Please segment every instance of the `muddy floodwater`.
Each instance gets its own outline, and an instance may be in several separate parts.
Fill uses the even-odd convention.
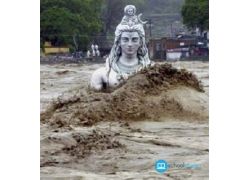
[[[209,123],[208,119],[209,95],[209,62],[191,61],[189,62],[173,62],[166,65],[159,63],[149,71],[142,72],[131,78],[121,87],[111,92],[93,92],[88,90],[88,82],[93,72],[98,68],[104,66],[104,63],[92,64],[41,64],[40,69],[41,80],[40,85],[41,110],[40,153],[40,167],[41,179],[63,179],[67,180],[90,179],[110,180],[115,179],[188,179],[201,180],[209,178]],[[170,167],[165,173],[161,174],[155,170],[155,162],[161,159],[167,161]]]

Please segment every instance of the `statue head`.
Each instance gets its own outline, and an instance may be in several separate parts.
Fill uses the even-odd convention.
[[[136,14],[136,7],[133,5],[127,5],[124,9],[124,15],[132,16]]]
[[[108,66],[118,72],[116,64],[122,54],[121,38],[124,33],[127,33],[138,34],[139,38],[139,47],[137,48],[137,52],[135,52],[139,61],[139,63],[143,66],[141,67],[145,67],[150,64],[150,61],[148,55],[148,50],[146,46],[145,37],[145,32],[143,27],[143,23],[141,21],[137,21],[132,23],[129,23],[125,21],[125,22],[120,23],[116,28],[115,33],[115,38],[114,43],[112,48],[108,59]],[[134,6],[133,5],[129,5],[125,7],[125,11],[130,9],[136,10]]]

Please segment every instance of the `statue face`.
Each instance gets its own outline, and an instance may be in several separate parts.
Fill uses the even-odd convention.
[[[132,16],[134,13],[134,12],[133,8],[131,8],[127,10],[128,15]]]
[[[123,53],[126,55],[132,55],[137,54],[138,49],[140,46],[140,38],[138,32],[122,32],[121,37],[121,41],[120,39],[121,43],[120,42],[121,46],[122,52]]]

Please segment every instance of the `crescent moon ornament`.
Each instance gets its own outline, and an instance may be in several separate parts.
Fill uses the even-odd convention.
[[[140,21],[142,24],[146,24],[148,22],[146,21],[142,21],[141,18],[142,14],[141,12],[138,16],[139,23]]]

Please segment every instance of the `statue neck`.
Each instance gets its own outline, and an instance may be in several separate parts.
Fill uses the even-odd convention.
[[[120,63],[126,66],[134,66],[138,65],[138,61],[137,54],[129,55],[122,54],[120,58],[119,59]]]
[[[131,58],[127,58],[123,56],[121,56],[117,63],[117,65],[119,68],[119,69],[121,72],[130,74],[136,72],[139,67],[140,67],[138,58],[136,56],[132,58],[130,57]]]

